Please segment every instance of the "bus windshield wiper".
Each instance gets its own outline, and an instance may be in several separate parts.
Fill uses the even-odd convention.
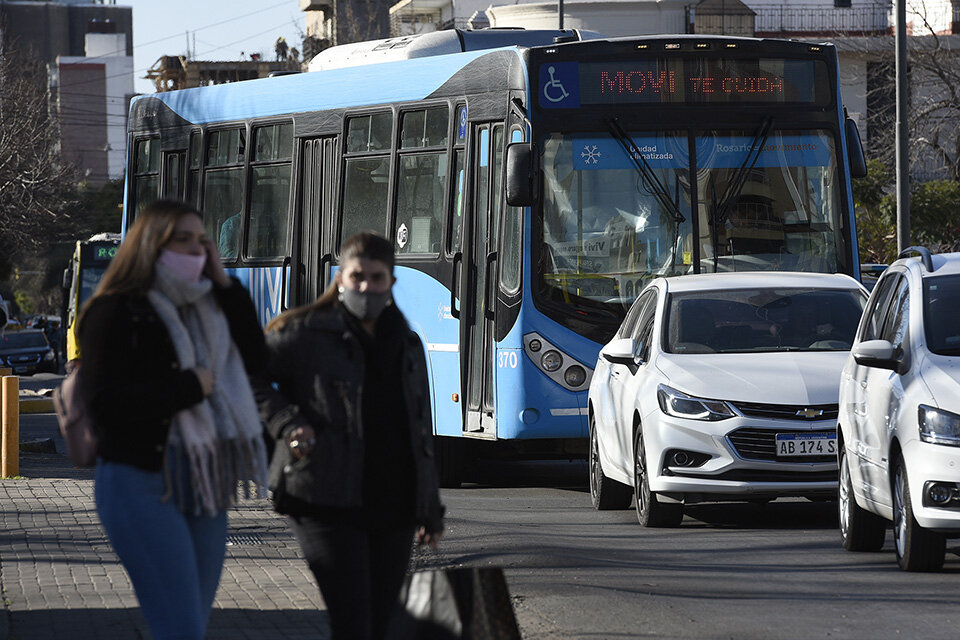
[[[609,131],[614,138],[620,143],[629,159],[631,160],[646,186],[665,210],[670,213],[677,225],[683,223],[686,219],[675,202],[670,197],[668,192],[633,141],[621,126],[617,118],[605,119]]]
[[[713,223],[715,230],[725,221],[730,207],[739,197],[748,176],[755,166],[762,149],[768,138],[773,122],[772,118],[767,117],[754,137],[749,151],[744,161],[738,169],[718,202],[715,201]]]

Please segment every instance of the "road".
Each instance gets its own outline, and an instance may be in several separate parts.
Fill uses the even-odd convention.
[[[960,615],[960,558],[949,552],[944,572],[936,574],[907,574],[897,569],[890,532],[883,552],[872,554],[852,554],[840,548],[834,503],[816,504],[801,500],[778,501],[762,507],[745,503],[691,506],[679,529],[642,529],[632,511],[596,512],[590,504],[585,463],[501,463],[483,465],[479,484],[442,492],[448,509],[447,534],[438,551],[420,554],[419,566],[503,565],[525,639],[548,638],[957,638]]]

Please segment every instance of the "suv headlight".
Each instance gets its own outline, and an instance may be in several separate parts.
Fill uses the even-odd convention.
[[[918,410],[918,417],[920,436],[923,441],[930,443],[951,446],[960,446],[960,415],[921,404]]]
[[[55,359],[55,355],[53,351],[49,349],[44,355],[43,359],[47,361],[52,361]]]
[[[657,394],[659,404],[662,411],[668,415],[682,418],[698,420],[715,421],[726,419],[736,415],[729,405],[723,401],[704,399],[690,396],[660,383]]]

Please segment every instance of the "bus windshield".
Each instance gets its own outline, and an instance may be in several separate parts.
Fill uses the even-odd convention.
[[[593,133],[558,133],[546,136],[541,146],[544,187],[537,284],[539,299],[573,306],[580,315],[600,310],[602,316],[623,313],[651,278],[699,272],[773,270],[827,272],[840,272],[842,198],[833,137],[822,130],[783,130],[768,126],[756,130],[624,132],[616,127]]]

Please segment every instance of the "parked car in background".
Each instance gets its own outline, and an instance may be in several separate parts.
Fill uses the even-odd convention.
[[[596,509],[626,508],[632,499],[642,526],[677,526],[683,518],[683,504],[705,501],[745,500],[766,501],[790,495],[833,500],[837,491],[836,424],[839,378],[867,297],[864,287],[846,275],[756,272],[691,275],[655,280],[641,292],[614,338],[602,348],[589,389],[590,458],[589,463],[591,498]]]
[[[909,571],[937,570],[944,564],[945,538],[960,535],[960,254],[933,255],[921,248],[921,257],[897,260],[883,273],[872,293],[841,380],[839,421],[840,523],[842,546],[851,551],[878,551],[883,547],[888,522],[893,521],[896,556],[900,567]]]
[[[56,355],[42,331],[36,330],[9,331],[0,334],[0,361],[3,365],[12,369],[14,375],[31,375],[38,372],[55,372],[57,367]]]

